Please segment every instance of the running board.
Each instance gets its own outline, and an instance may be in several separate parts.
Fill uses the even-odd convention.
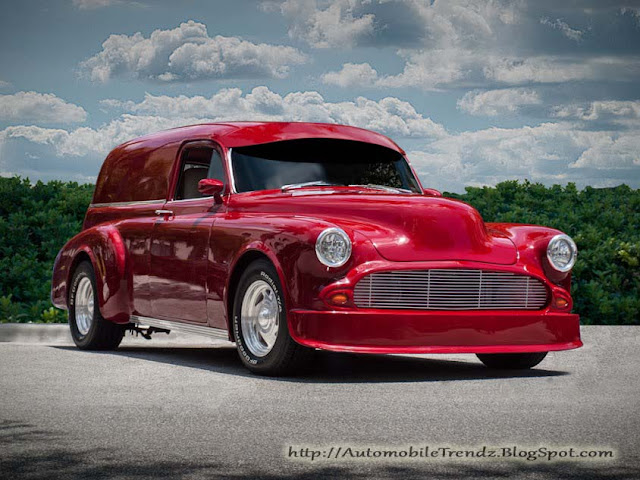
[[[136,324],[184,333],[204,336],[229,341],[229,336],[227,330],[221,329],[171,321],[164,320],[134,315],[131,315],[130,320],[131,322]]]

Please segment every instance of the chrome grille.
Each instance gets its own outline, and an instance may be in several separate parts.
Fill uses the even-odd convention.
[[[428,270],[409,270],[376,272],[363,277],[357,284],[354,290],[354,303],[361,308],[442,310],[528,309],[533,310],[543,308],[547,302],[547,290],[543,282],[533,277],[506,272],[465,269],[430,269]]]

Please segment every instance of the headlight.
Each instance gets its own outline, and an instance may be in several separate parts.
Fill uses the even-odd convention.
[[[577,248],[575,243],[569,236],[562,234],[553,237],[550,241],[547,248],[547,257],[552,267],[561,272],[567,272],[571,270],[576,262],[577,252]]]
[[[315,248],[317,256],[320,262],[329,267],[338,267],[344,265],[348,260],[351,254],[351,242],[347,234],[342,230],[338,228],[327,228],[318,237]]]

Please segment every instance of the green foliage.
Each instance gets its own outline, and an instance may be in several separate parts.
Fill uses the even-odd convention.
[[[468,187],[465,194],[445,194],[469,203],[478,209],[486,221],[539,224],[557,228],[572,236],[577,243],[580,253],[573,275],[574,310],[581,315],[583,324],[640,324],[640,191],[624,186],[605,189],[586,188],[579,192],[574,185],[546,187],[540,184],[509,182],[502,182],[495,187]],[[0,310],[0,322],[65,322],[66,314],[51,307],[49,300],[51,272],[55,256],[68,239],[79,232],[94,186],[55,181],[31,184],[28,179],[0,178]]]
[[[491,188],[466,187],[466,194],[445,194],[469,203],[479,210],[485,221],[538,224],[556,228],[570,235],[575,240],[579,250],[578,261],[573,272],[572,295],[574,299],[574,311],[579,312],[583,324],[640,324],[640,214],[640,190],[634,190],[625,185],[613,188],[598,189],[587,187],[579,192],[571,182],[565,188],[558,185],[548,188],[542,185],[525,182],[508,181]]]
[[[69,239],[80,231],[85,212],[91,200],[94,185],[79,185],[74,182],[53,181],[46,183],[39,182],[32,184],[28,179],[14,178],[0,178],[0,273],[0,322],[28,322],[32,321],[65,322],[65,313],[52,308],[49,300],[53,262],[59,250]]]

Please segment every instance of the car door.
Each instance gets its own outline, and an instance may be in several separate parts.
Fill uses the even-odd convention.
[[[153,229],[150,250],[150,265],[149,286],[153,316],[162,319],[186,321],[203,324],[207,324],[207,266],[211,229],[216,216],[223,213],[224,205],[215,201],[213,197],[205,197],[198,192],[198,181],[205,178],[214,178],[225,181],[221,150],[217,145],[209,141],[199,141],[185,144],[180,153],[176,183],[173,196],[156,212],[157,216]]]

